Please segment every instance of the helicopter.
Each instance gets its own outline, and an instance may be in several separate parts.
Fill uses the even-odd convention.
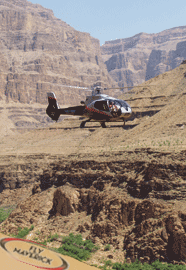
[[[82,105],[76,106],[60,109],[59,105],[58,105],[55,93],[51,92],[47,93],[48,101],[48,106],[46,110],[47,115],[53,120],[57,121],[60,115],[71,115],[78,116],[78,115],[89,119],[81,122],[80,128],[84,128],[86,123],[92,121],[96,122],[100,122],[102,128],[106,128],[106,122],[123,122],[124,127],[126,120],[130,119],[132,115],[132,110],[130,106],[126,101],[109,96],[101,93],[101,87],[96,86],[92,91],[92,95],[86,97],[86,100],[81,102]],[[108,90],[105,87],[104,90]]]

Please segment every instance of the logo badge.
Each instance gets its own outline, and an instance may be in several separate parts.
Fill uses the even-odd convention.
[[[21,239],[17,238],[3,238],[1,239],[0,240],[0,247],[1,247],[13,258],[19,261],[36,267],[40,269],[51,270],[65,270],[69,268],[69,264],[63,259],[61,255],[49,249],[42,245],[30,240]]]

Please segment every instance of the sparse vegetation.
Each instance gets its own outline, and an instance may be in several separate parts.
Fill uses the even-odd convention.
[[[58,249],[54,249],[61,254],[70,256],[80,261],[84,261],[90,258],[91,253],[94,252],[100,248],[96,246],[91,242],[93,241],[89,240],[83,240],[81,235],[73,235],[73,233],[70,233],[69,236],[63,237],[62,243],[64,244],[59,248]]]
[[[92,252],[94,252],[100,248],[98,247],[97,247],[93,244],[91,240],[83,240],[81,235],[73,235],[73,233],[70,233],[69,236],[63,237],[62,241],[63,245],[59,248],[53,248],[55,251],[61,253],[61,254],[70,256],[80,261],[85,261],[89,259],[91,255]],[[96,263],[91,265],[100,268],[98,269],[109,270],[126,270],[124,269],[132,270],[136,269],[143,270],[156,270],[154,269],[163,270],[169,269],[174,270],[186,270],[186,266],[184,265],[174,265],[169,263],[161,262],[158,260],[150,264],[146,263],[141,263],[138,259],[134,262],[129,264],[130,263],[117,263],[119,262],[114,263],[113,264],[111,260],[104,260],[104,256],[100,261],[100,263],[104,263],[104,265],[98,267]],[[47,243],[52,241],[59,237],[57,234],[56,234],[49,236],[45,241],[40,244],[42,244],[46,245]],[[105,246],[104,250],[110,250],[110,246],[109,244]]]
[[[31,225],[30,229],[29,229],[26,227],[22,229],[19,227],[18,230],[18,234],[17,235],[13,235],[14,237],[21,238],[25,238],[25,236],[29,234],[29,232],[33,230],[34,229],[34,225]]]
[[[110,250],[110,244],[107,244],[104,249],[104,251],[106,251]]]
[[[10,214],[13,210],[14,208],[13,207],[7,208],[2,207],[1,209],[0,207],[0,223],[7,219]]]
[[[98,267],[98,265],[96,264],[91,264],[91,266]]]
[[[47,240],[47,242],[51,242],[55,240],[60,236],[56,233],[57,234],[51,235],[49,236]]]
[[[116,262],[117,263],[112,263],[109,259],[108,261],[104,261],[104,266],[99,266],[100,269],[107,270],[111,269],[116,270],[132,270],[136,269],[141,270],[162,270],[169,270],[167,269],[176,270],[185,270],[186,268],[186,266],[184,265],[175,265],[168,263],[163,263],[158,260],[157,260],[151,264],[146,263],[142,264],[139,260],[137,260],[133,263],[127,264],[129,263],[124,263],[124,264]]]
[[[41,244],[46,246],[47,244],[47,240],[44,240],[44,241],[39,244]]]
[[[183,142],[183,140],[179,139],[173,138],[171,142],[171,140],[172,139],[168,140],[167,139],[163,141],[163,140],[158,141],[152,140],[151,142],[147,143],[147,141],[143,140],[138,140],[135,144],[125,145],[121,146],[125,149],[128,150],[128,148],[131,149],[138,147],[146,148],[151,146],[152,148],[152,146],[158,148],[158,147],[161,148],[161,151],[165,151],[165,148],[172,146],[175,149],[176,146],[181,146]]]

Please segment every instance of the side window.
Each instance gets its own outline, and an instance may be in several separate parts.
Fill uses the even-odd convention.
[[[107,101],[96,101],[94,105],[95,108],[102,111],[108,111]]]

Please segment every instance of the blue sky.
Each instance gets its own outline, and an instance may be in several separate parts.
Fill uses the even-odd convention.
[[[186,25],[186,0],[133,0],[129,1],[121,0],[92,0],[94,1],[84,0],[30,0],[30,2],[39,4],[46,8],[52,9],[56,17],[64,21],[79,31],[90,33],[93,37],[100,39],[100,45],[104,44],[106,41],[130,37],[141,32],[150,33],[157,33],[170,28]]]

